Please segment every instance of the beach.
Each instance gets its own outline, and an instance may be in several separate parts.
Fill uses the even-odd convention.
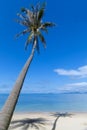
[[[54,112],[28,112],[30,113],[26,112],[28,113],[14,113],[14,115],[11,122],[9,129],[10,130],[38,130],[36,129],[41,130],[87,130],[87,113],[64,113],[60,112],[62,113]]]
[[[14,113],[12,119],[10,126],[8,130],[87,130],[87,105],[86,101],[87,97],[87,94],[21,94],[17,105]],[[1,109],[8,95],[6,94],[1,94],[0,97],[0,107]]]

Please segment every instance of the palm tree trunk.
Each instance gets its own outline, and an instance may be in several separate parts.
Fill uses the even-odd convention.
[[[18,78],[19,79],[17,79],[12,91],[9,96],[3,108],[2,107],[2,111],[0,113],[0,130],[7,130],[11,121],[12,116],[16,106],[19,96],[23,83],[29,67],[34,56],[34,54],[36,46],[36,40],[35,40],[32,50],[31,54],[24,66]]]

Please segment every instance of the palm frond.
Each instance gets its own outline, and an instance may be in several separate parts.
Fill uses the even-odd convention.
[[[29,18],[28,20],[28,16],[27,18],[26,16],[19,13],[17,13],[17,16],[21,19],[27,22],[29,26],[30,23]]]
[[[48,32],[47,28],[41,28],[41,30],[47,33],[48,33]]]
[[[38,35],[40,39],[44,46],[45,49],[46,47],[46,43],[45,39],[41,33],[39,32],[38,31]]]
[[[25,29],[27,30],[24,30],[21,32],[17,34],[16,34],[15,38],[16,38],[29,32],[31,31],[29,29]]]
[[[44,14],[44,9],[42,7],[38,13],[38,21],[42,21],[41,20]]]
[[[26,8],[22,8],[21,11],[26,13],[28,18],[29,18],[30,22],[31,22],[35,21],[33,19],[33,12]]]
[[[26,21],[25,20],[21,20],[15,19],[16,22],[22,25],[27,26],[29,27],[29,23]]]
[[[37,13],[40,8],[40,3],[39,1],[36,5],[36,11]]]
[[[36,43],[37,41],[36,48],[38,53],[40,53],[39,43],[38,38],[37,36],[36,39]]]
[[[31,6],[32,11],[34,11],[35,8],[33,4]]]
[[[21,9],[22,12],[25,12],[26,10],[23,6]]]
[[[17,13],[17,17],[18,16],[22,19],[24,20],[26,17],[19,13]]]
[[[32,32],[31,31],[30,35],[29,35],[27,40],[25,44],[25,51],[27,48],[28,44],[32,42],[34,36]]]
[[[47,22],[43,24],[42,27],[43,28],[51,27],[55,26],[55,24],[51,22]]]
[[[44,14],[45,7],[45,3],[43,3],[42,7],[39,9],[38,14],[38,21],[42,21],[41,20]]]

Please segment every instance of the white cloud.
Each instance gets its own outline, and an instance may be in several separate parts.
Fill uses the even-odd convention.
[[[74,83],[68,84],[65,86],[74,87],[86,87],[87,89],[87,82],[80,82],[78,83]]]
[[[87,88],[87,82],[78,82],[80,83],[75,83],[67,84],[67,86],[77,87],[81,87],[86,86]]]
[[[75,70],[73,69],[69,70],[61,69],[56,69],[53,71],[60,75],[69,76],[75,76],[83,78],[83,77],[87,77],[87,65],[80,67]]]
[[[87,82],[76,82],[78,83],[73,83],[67,84],[58,89],[59,92],[77,92],[75,91],[82,92],[87,92]]]

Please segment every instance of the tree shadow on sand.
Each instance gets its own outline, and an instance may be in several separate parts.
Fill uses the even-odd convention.
[[[51,130],[56,130],[56,126],[57,122],[60,117],[71,117],[72,115],[73,114],[65,113],[57,113],[59,112],[52,114],[52,116],[56,117],[55,122],[54,120],[53,126]]]
[[[43,118],[34,118],[32,119],[28,118],[24,118],[26,119],[23,119],[19,120],[21,119],[17,120],[11,122],[11,126],[10,126],[9,130],[14,130],[12,129],[20,128],[22,130],[28,130],[30,128],[34,128],[38,130],[42,127],[44,127],[45,123],[46,125],[46,120]]]

